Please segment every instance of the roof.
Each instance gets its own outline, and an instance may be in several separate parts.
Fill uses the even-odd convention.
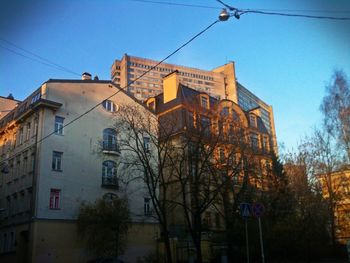
[[[198,98],[201,94],[205,94],[209,96],[210,108],[214,108],[217,105],[222,101],[229,101],[226,99],[220,100],[211,96],[204,92],[199,91],[188,87],[180,83],[179,86],[176,98],[164,104],[163,101],[163,93],[160,94],[154,97],[156,101],[156,114],[161,113],[165,111],[175,107],[181,104],[195,105],[195,103],[199,104]],[[265,125],[260,116],[256,115],[257,119],[257,127],[260,132],[269,134]],[[249,119],[249,112],[245,111],[237,105],[244,113],[248,121]]]
[[[4,126],[9,122],[16,119],[29,109],[35,107],[37,103],[43,104],[40,102],[47,101],[42,99],[40,95],[36,100],[35,97],[41,92],[41,87],[32,92],[26,99],[19,103],[17,107],[12,110],[5,116],[0,120],[0,128]],[[149,111],[150,111],[148,107],[143,103],[127,92],[118,85],[113,82],[109,80],[86,80],[66,79],[50,79],[42,84],[49,83],[74,83],[89,84],[93,83],[100,84],[108,84],[112,85],[116,88],[121,92],[122,92],[129,97],[134,101]],[[52,102],[54,104],[56,103]]]

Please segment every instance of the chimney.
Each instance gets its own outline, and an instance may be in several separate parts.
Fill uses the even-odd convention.
[[[91,74],[87,72],[84,72],[82,75],[82,80],[91,80]]]
[[[178,90],[179,82],[179,78],[177,69],[163,78],[163,103],[166,103],[174,99],[176,99]]]

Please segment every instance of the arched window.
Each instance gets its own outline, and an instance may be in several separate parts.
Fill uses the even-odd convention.
[[[115,112],[117,109],[116,105],[111,101],[109,100],[104,100],[102,103],[103,108],[110,112]]]
[[[114,161],[106,160],[108,161],[104,161],[102,165],[102,186],[116,187],[118,186],[117,175],[117,167],[115,162]]]
[[[120,151],[117,143],[117,133],[114,129],[110,128],[108,128],[103,130],[103,151],[116,152]]]

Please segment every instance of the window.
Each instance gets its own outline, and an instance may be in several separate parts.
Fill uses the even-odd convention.
[[[195,123],[194,114],[192,112],[188,112],[188,126],[190,129],[194,129],[195,128],[195,124],[194,121]]]
[[[262,141],[263,145],[263,150],[268,151],[269,151],[269,144],[268,137],[264,136],[263,139],[263,143]]]
[[[35,165],[35,155],[33,152],[31,155],[31,161],[29,173],[34,173]]]
[[[117,142],[117,133],[114,129],[110,128],[108,128],[103,130],[103,150],[106,151],[118,152],[119,150],[119,148]]]
[[[250,136],[251,146],[253,149],[257,149],[259,146],[258,135],[254,133],[251,133]]]
[[[23,132],[23,128],[20,128],[19,135],[19,144],[21,145],[23,142],[24,136]]]
[[[50,189],[50,199],[49,208],[52,209],[59,209],[60,207],[60,194],[61,190],[59,189]]]
[[[144,198],[144,215],[148,216],[151,215],[150,202],[150,198]]]
[[[36,102],[40,99],[41,95],[40,91],[39,93],[35,94],[32,98],[31,100],[31,104],[35,103]]]
[[[118,186],[117,175],[117,170],[116,163],[113,161],[107,160],[109,161],[104,161],[102,165],[102,186],[107,186],[116,187]]]
[[[116,105],[113,102],[109,100],[106,100],[102,102],[102,106],[105,107],[103,108],[110,112],[115,112],[117,108],[116,109]]]
[[[143,137],[143,144],[144,150],[147,154],[148,153],[150,152],[150,138],[148,137]]]
[[[225,117],[229,116],[229,107],[223,107],[222,112],[221,110],[221,114],[224,118]]]
[[[195,162],[192,162],[190,166],[190,174],[193,178],[194,177],[196,176],[196,166]]]
[[[201,106],[206,109],[210,108],[209,107],[209,101],[207,96],[201,96]]]
[[[31,131],[31,123],[29,123],[31,122],[27,123],[26,136],[26,140],[29,140]]]
[[[207,226],[207,227],[211,227],[212,226],[211,217],[211,213],[209,212],[205,212],[205,217],[204,221]]]
[[[52,162],[52,170],[57,171],[62,171],[62,157],[63,153],[62,152],[58,152],[54,151],[53,153]]]
[[[54,131],[56,135],[63,135],[63,128],[64,118],[62,117],[56,116],[55,118],[55,122]]]
[[[250,113],[249,118],[250,126],[255,127],[257,127],[257,120],[255,115],[251,114]]]
[[[221,227],[221,221],[220,214],[218,213],[216,213],[215,216],[216,227],[219,228]]]
[[[34,120],[34,128],[33,135],[34,137],[37,133],[38,129],[38,120],[36,117]]]
[[[27,154],[24,154],[23,159],[23,166],[22,175],[25,175],[27,173],[28,167],[27,168],[28,164],[28,161]]]
[[[204,134],[208,135],[210,132],[210,125],[211,123],[210,118],[203,116],[201,116],[201,128],[203,132],[204,130]]]
[[[221,163],[224,163],[225,161],[225,157],[226,159],[225,154],[225,150],[222,148],[220,148],[219,151],[219,158]]]

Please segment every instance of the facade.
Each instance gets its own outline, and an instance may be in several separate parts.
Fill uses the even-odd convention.
[[[325,198],[329,198],[329,193],[333,191],[333,198],[336,198],[334,212],[335,233],[335,237],[338,242],[345,245],[350,239],[350,169],[347,169],[336,172],[334,172],[329,175],[320,175],[322,185],[323,195]]]
[[[137,78],[151,68],[155,66],[158,62],[153,60],[131,56],[125,54],[121,60],[115,60],[111,68],[111,77],[112,81],[118,84],[123,88],[126,87],[127,92],[134,95],[138,100],[145,100],[150,97],[154,97],[163,91],[163,85],[162,81],[163,77],[176,70],[179,72],[179,78],[182,84],[188,87],[205,93],[220,100],[225,99],[231,100],[247,111],[254,110],[256,114],[260,116],[273,139],[273,147],[277,152],[276,134],[274,124],[273,110],[271,106],[265,103],[236,80],[235,68],[235,64],[232,62],[216,68],[210,71],[171,64],[163,63],[155,68],[140,79]]]
[[[2,119],[4,117],[12,110],[17,106],[20,101],[14,99],[12,95],[11,94],[7,97],[4,97],[0,96],[0,119]]]
[[[154,250],[159,228],[155,221],[146,214],[144,208],[148,199],[143,187],[142,182],[135,180],[126,187],[123,182],[128,175],[120,166],[117,159],[122,153],[118,147],[118,138],[123,134],[118,134],[113,128],[113,119],[120,105],[125,104],[139,105],[141,110],[145,108],[110,81],[91,80],[86,74],[82,80],[48,80],[15,108],[0,120],[0,152],[1,156],[0,205],[0,262],[85,262],[94,256],[84,249],[84,243],[78,239],[75,220],[82,202],[93,202],[98,198],[108,197],[109,193],[128,197],[133,222],[126,252],[123,259],[127,262],[136,262],[138,256],[146,255]],[[98,107],[67,127],[65,125],[93,106]],[[108,100],[103,100],[116,92],[121,91]]]
[[[177,148],[171,158],[181,163],[179,167],[170,166],[169,176],[168,180],[170,187],[168,200],[175,201],[179,205],[170,212],[169,220],[171,237],[176,237],[176,260],[188,260],[188,251],[194,248],[189,246],[189,229],[184,216],[183,208],[187,205],[192,224],[202,222],[198,227],[204,230],[201,243],[204,262],[209,262],[222,252],[213,250],[214,243],[210,243],[211,237],[225,236],[226,223],[224,201],[232,202],[232,191],[225,192],[221,186],[223,177],[238,190],[244,182],[244,178],[248,178],[249,184],[257,189],[263,190],[267,188],[268,173],[271,166],[273,150],[273,139],[261,117],[253,111],[245,111],[233,101],[226,99],[220,100],[205,93],[188,87],[181,82],[181,76],[179,72],[175,71],[164,77],[163,84],[164,92],[147,100],[146,104],[156,115],[160,124],[160,139],[165,138],[166,142],[170,139]],[[197,211],[195,207],[207,207],[206,211]],[[249,177],[244,166],[248,167],[250,162]],[[208,201],[215,194],[215,201]],[[207,172],[214,168],[216,172]],[[182,170],[178,174],[173,170]],[[200,214],[199,220],[194,218]]]

